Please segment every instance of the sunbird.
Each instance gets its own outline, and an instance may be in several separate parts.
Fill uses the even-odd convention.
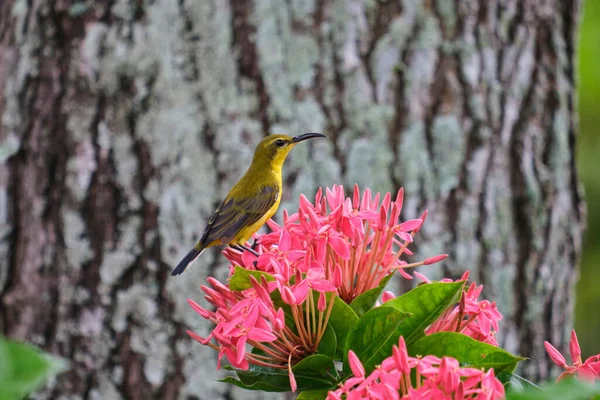
[[[275,213],[281,201],[282,187],[282,167],[288,154],[299,142],[309,139],[326,136],[319,133],[308,133],[297,136],[278,135],[270,135],[263,139],[256,147],[252,162],[243,177],[235,184],[226,197],[210,218],[200,240],[196,244],[179,263],[170,275],[175,276],[184,272],[200,255],[208,247],[225,244],[239,251],[249,251],[255,254],[254,250],[246,246],[246,243],[258,229],[266,223]]]

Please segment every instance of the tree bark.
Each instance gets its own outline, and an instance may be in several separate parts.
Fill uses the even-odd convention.
[[[186,298],[201,299],[199,286],[207,275],[227,276],[219,251],[208,252],[181,278],[169,278],[170,270],[200,235],[207,217],[249,164],[255,143],[267,133],[323,132],[331,138],[295,148],[285,168],[285,195],[281,208],[294,207],[300,193],[313,194],[316,187],[342,183],[350,189],[354,183],[379,191],[406,189],[404,218],[414,218],[427,208],[430,216],[417,241],[418,256],[451,253],[442,267],[427,267],[428,277],[459,276],[467,269],[505,316],[499,340],[509,351],[531,358],[522,372],[536,381],[550,374],[542,340],[565,345],[571,324],[584,215],[575,166],[575,44],[581,1],[538,0],[310,1],[254,0],[166,1],[114,0],[102,2],[7,0],[0,3],[0,308],[0,330],[4,335],[33,342],[72,361],[71,370],[39,394],[38,398],[236,398],[240,391],[215,381],[216,353],[189,340],[186,328],[205,335],[210,328],[187,306]]]

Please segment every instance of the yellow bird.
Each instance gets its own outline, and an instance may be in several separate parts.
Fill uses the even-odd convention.
[[[297,143],[308,139],[325,136],[318,133],[307,133],[298,136],[278,135],[271,135],[262,140],[256,148],[251,165],[243,176],[230,191],[223,202],[219,206],[209,220],[201,238],[191,251],[183,258],[172,272],[171,276],[179,275],[184,272],[187,267],[192,264],[205,249],[212,246],[226,244],[240,251],[246,250],[257,254],[245,245],[252,235],[274,215],[281,201],[282,187],[282,167],[288,154]]]

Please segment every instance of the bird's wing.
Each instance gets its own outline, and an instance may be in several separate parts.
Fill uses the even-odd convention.
[[[210,219],[200,241],[203,245],[207,245],[216,240],[226,243],[233,239],[244,227],[248,227],[255,223],[274,205],[277,200],[279,193],[278,187],[274,186],[265,186],[257,193],[240,199],[232,198],[226,198],[217,209]]]

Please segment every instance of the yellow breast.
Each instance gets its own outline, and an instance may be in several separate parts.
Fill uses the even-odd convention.
[[[280,205],[282,192],[281,185],[279,185],[279,192],[276,200],[272,207],[254,224],[244,228],[240,230],[240,231],[230,243],[245,245],[246,243],[258,229],[264,225],[275,213]]]

